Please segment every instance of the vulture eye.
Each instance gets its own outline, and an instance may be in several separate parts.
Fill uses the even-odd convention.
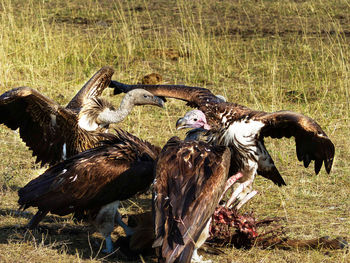
[[[148,95],[143,95],[145,99],[146,97],[147,99]]]
[[[199,119],[195,118],[194,117],[194,121],[197,121]]]

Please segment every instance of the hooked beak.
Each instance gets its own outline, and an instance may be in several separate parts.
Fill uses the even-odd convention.
[[[162,108],[164,108],[165,104],[163,99],[159,97],[155,96],[154,97],[154,102],[156,106],[158,106]]]
[[[176,129],[178,130],[190,127],[187,125],[187,120],[184,116],[183,118],[178,119],[176,123]]]

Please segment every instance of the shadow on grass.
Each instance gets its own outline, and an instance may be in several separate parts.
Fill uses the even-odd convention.
[[[0,211],[0,218],[3,218],[0,230],[0,244],[17,243],[28,243],[36,248],[45,247],[55,250],[59,253],[64,253],[75,256],[79,253],[79,258],[88,260],[95,259],[104,262],[136,262],[134,261],[127,261],[125,256],[119,252],[116,245],[116,251],[109,256],[100,251],[105,248],[103,239],[92,224],[88,222],[84,223],[80,222],[75,223],[70,216],[62,217],[49,214],[41,221],[37,229],[33,230],[28,230],[25,224],[5,224],[6,217],[19,218],[24,218],[30,220],[34,215],[34,213],[15,209],[6,209],[2,208]],[[142,210],[150,209],[150,200],[146,195],[142,195],[135,198],[123,202],[124,208],[128,214],[136,213]],[[124,235],[120,227],[116,227],[111,237],[116,240],[120,236]]]

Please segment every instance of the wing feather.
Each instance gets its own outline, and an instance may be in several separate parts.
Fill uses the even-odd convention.
[[[296,145],[296,153],[299,161],[303,161],[304,166],[308,167],[311,161],[315,160],[315,173],[318,174],[324,162],[327,174],[330,172],[333,162],[335,151],[334,145],[323,130],[321,128],[313,119],[298,113],[287,111],[279,111],[272,113],[260,113],[253,117],[254,119],[262,121],[265,125],[262,129],[260,135],[264,137],[280,138],[285,137],[290,138],[292,135],[295,139]]]
[[[188,102],[189,106],[198,108],[202,107],[206,105],[213,104],[222,103],[222,100],[214,95],[210,90],[204,88],[187,86],[183,85],[143,85],[145,84],[129,85],[125,84],[115,81],[111,81],[110,87],[113,87],[115,90],[115,95],[121,92],[125,93],[133,89],[138,89],[136,88],[144,89],[148,91],[157,96],[164,97],[168,97],[183,100]]]
[[[99,97],[105,89],[106,88],[107,88],[110,83],[113,73],[114,75],[114,70],[110,67],[106,66],[104,67],[103,67],[90,78],[90,79],[82,88],[73,98],[68,104],[67,107],[69,109],[74,109],[78,111],[82,108],[83,104],[89,99]]]
[[[313,159],[315,162],[315,172],[318,173],[324,162],[327,173],[329,173],[332,166],[335,150],[332,142],[318,124],[312,119],[303,115],[288,111],[281,111],[273,113],[269,113],[254,111],[246,107],[233,103],[229,103],[223,102],[207,89],[180,85],[128,85],[112,80],[110,86],[115,88],[115,93],[125,92],[137,88],[143,88],[158,96],[169,97],[187,101],[191,107],[196,107],[204,112],[210,125],[219,127],[224,126],[228,123],[232,123],[246,119],[260,120],[265,124],[260,133],[262,137],[283,138],[295,137],[298,160],[303,161],[305,167],[307,167]],[[283,180],[278,173],[277,169],[272,169],[275,171],[260,171],[266,175],[274,177],[277,184],[284,184]]]
[[[79,212],[83,210],[93,209],[117,200],[123,200],[129,198],[140,191],[146,190],[152,182],[154,177],[153,172],[155,161],[151,156],[144,154],[143,149],[135,145],[133,141],[122,141],[122,138],[115,135],[113,139],[115,143],[105,144],[78,154],[50,168],[43,174],[30,182],[25,186],[19,190],[19,204],[25,208],[32,206],[40,208],[38,210],[47,211],[60,215],[65,215],[74,212]]]
[[[55,102],[44,96],[37,91],[27,87],[19,87],[6,92],[0,96],[0,123],[4,124],[14,130],[19,129],[20,136],[29,148],[33,151],[33,155],[37,156],[37,162],[53,164],[62,158],[62,148],[64,141],[62,135],[70,120],[76,116],[70,111],[63,108]]]
[[[220,196],[228,175],[231,154],[229,148],[217,146],[212,146],[204,142],[183,142],[176,138],[171,138],[162,151],[159,157],[156,168],[156,176],[154,205],[155,215],[155,226],[156,240],[153,246],[162,246],[162,256],[166,258],[166,262],[174,262],[180,255],[185,248],[192,245],[198,238],[205,226],[219,201]]]

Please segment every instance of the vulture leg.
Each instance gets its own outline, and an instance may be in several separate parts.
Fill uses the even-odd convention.
[[[36,228],[40,221],[47,215],[48,211],[46,211],[38,210],[38,211],[33,217],[30,221],[27,226],[29,229],[33,229]]]
[[[245,196],[251,192],[252,185],[253,181],[253,179],[250,179],[240,184],[235,190],[228,201],[225,206],[228,207],[230,207],[235,200],[243,200]]]
[[[94,223],[95,223],[97,229],[102,235],[105,239],[106,243],[106,249],[103,250],[104,253],[112,253],[113,249],[113,244],[111,238],[111,234],[114,228],[115,216],[118,210],[117,210],[119,205],[119,201],[115,201],[106,205],[101,208],[97,215]]]
[[[231,186],[238,180],[242,177],[243,177],[243,174],[239,172],[238,173],[230,177],[226,182],[224,190],[220,198],[220,200],[222,199],[224,195]]]
[[[106,249],[102,250],[103,253],[107,253],[108,254],[112,253],[114,248],[113,247],[112,238],[111,240],[111,235],[109,235],[105,237],[106,247]]]
[[[126,235],[126,236],[130,236],[134,234],[134,231],[123,222],[120,214],[117,209],[116,220],[116,222],[123,228]]]
[[[98,230],[103,236],[105,238],[106,244],[106,249],[103,250],[104,253],[112,253],[113,251],[113,245],[111,237],[111,234],[114,228],[114,222],[116,222],[124,229],[126,236],[130,236],[134,233],[132,229],[129,227],[122,221],[121,216],[118,211],[120,201],[116,201],[102,207],[99,212],[95,220],[95,223]]]
[[[239,202],[236,206],[236,208],[235,206],[236,210],[238,210],[246,203],[258,193],[259,192],[255,190],[253,191],[248,194],[240,201]]]
[[[198,255],[197,248],[195,248],[193,252],[192,258],[191,259],[191,263],[212,263],[212,261],[210,260],[204,260],[203,261],[202,256]]]

